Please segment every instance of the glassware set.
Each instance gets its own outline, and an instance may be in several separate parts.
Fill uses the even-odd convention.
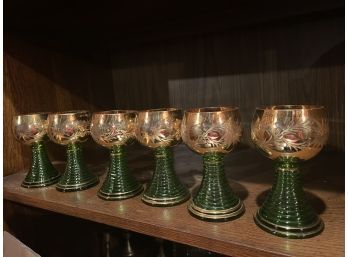
[[[190,199],[190,192],[180,181],[174,170],[172,148],[183,140],[189,148],[203,157],[203,177],[200,187],[188,206],[189,213],[196,218],[209,221],[224,221],[238,218],[245,212],[244,204],[231,188],[224,172],[224,156],[230,152],[239,141],[242,133],[241,118],[237,107],[209,107],[186,110],[183,116],[181,110],[172,108],[140,111],[120,110],[97,112],[90,115],[88,111],[74,111],[58,113],[38,113],[15,116],[13,120],[13,133],[18,140],[32,146],[32,165],[21,186],[29,188],[49,186],[57,182],[56,189],[63,192],[84,190],[99,183],[99,178],[89,171],[83,159],[82,144],[90,133],[96,143],[110,149],[110,162],[106,177],[98,193],[99,198],[106,200],[119,200],[131,198],[143,192],[142,201],[148,205],[162,207],[180,204]],[[255,223],[262,229],[275,235],[290,238],[307,238],[318,234],[324,229],[324,224],[308,202],[302,187],[299,167],[301,162],[310,159],[320,152],[327,140],[329,131],[325,108],[319,106],[297,105],[280,105],[256,109],[251,126],[251,137],[258,150],[267,157],[275,161],[275,181],[267,198],[254,217]],[[145,188],[129,173],[126,158],[126,146],[135,140],[154,151],[155,167],[152,178]],[[67,147],[67,162],[65,171],[61,176],[55,169],[49,159],[43,142],[47,139],[46,133],[53,142]]]

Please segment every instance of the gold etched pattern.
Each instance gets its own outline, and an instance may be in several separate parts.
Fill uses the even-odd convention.
[[[282,106],[275,108],[270,107],[263,109],[257,109],[251,126],[251,137],[254,142],[266,155],[272,159],[282,156],[283,157],[295,157],[306,160],[317,154],[322,148],[327,140],[329,129],[324,109],[320,107],[304,106]]]
[[[135,122],[137,114],[135,111],[125,110],[116,110],[112,111],[108,111],[95,113],[92,115],[91,128],[91,134],[94,140],[99,144],[105,147],[110,148],[115,145],[125,145],[131,142],[135,137]]]
[[[65,145],[79,141],[84,141],[89,134],[90,120],[90,114],[86,111],[70,111],[72,112],[56,113],[49,114],[48,119],[48,135],[52,141],[58,144]]]
[[[20,115],[13,117],[12,128],[13,133],[16,139],[23,143],[30,145],[43,139],[47,132],[47,119],[48,113],[36,113],[32,114]]]
[[[181,142],[181,121],[182,115],[181,110],[170,108],[166,109],[157,109],[145,111],[142,111],[138,113],[136,129],[136,137],[140,143],[150,148],[165,147],[173,146]]]
[[[206,152],[219,152],[226,153],[232,150],[234,145],[237,144],[241,136],[242,131],[238,109],[234,109],[225,107],[219,108],[203,108],[185,112],[182,127],[182,136],[185,143],[192,149],[197,152],[202,154]]]

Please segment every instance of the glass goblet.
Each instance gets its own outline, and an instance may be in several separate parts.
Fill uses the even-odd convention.
[[[50,161],[45,148],[44,141],[47,131],[47,117],[48,113],[34,113],[30,114],[13,116],[12,129],[14,135],[17,140],[23,143],[31,146],[32,150],[32,158],[31,167],[24,180],[20,186],[28,188],[44,187],[55,183],[59,180],[60,175],[56,169],[55,169]]]
[[[155,160],[156,164],[152,179],[146,188],[142,198],[142,201],[149,205],[158,206],[169,206],[181,203],[189,199],[190,195],[188,191],[179,179],[175,173],[173,165],[172,147],[181,142],[180,128],[182,116],[181,110],[171,108],[166,109],[155,109],[138,112],[136,127],[136,137],[139,142],[145,146],[154,149],[155,155]]]
[[[198,108],[185,111],[182,126],[182,136],[183,140],[188,147],[199,154],[203,155],[203,177],[200,188],[190,204],[188,208],[190,213],[195,217],[209,221],[223,221],[236,218],[244,212],[244,205],[238,196],[233,192],[225,175],[223,158],[225,154],[229,153],[240,138],[242,130],[240,122],[240,116],[238,108],[234,107],[210,107],[206,108]]]
[[[48,134],[51,140],[56,143],[67,147],[67,162],[64,174],[62,176],[56,186],[57,191],[78,191],[86,189],[98,184],[99,180],[97,176],[89,171],[84,161],[81,142],[85,140],[89,134],[90,119],[90,115],[88,111],[68,111],[70,112],[53,113],[48,115]]]
[[[318,154],[324,145],[328,137],[328,124],[324,107],[317,106],[297,105],[281,105],[277,106],[271,106],[264,108],[257,108],[254,115],[251,128],[251,137],[260,152],[275,161],[275,180],[271,190],[262,206],[257,212],[254,217],[256,224],[264,230],[275,235],[290,238],[304,238],[313,236],[321,232],[324,228],[324,224],[307,201],[301,182],[301,176],[299,167],[301,162],[309,159]]]
[[[108,111],[93,113],[91,125],[91,137],[99,144],[110,149],[111,150],[110,159],[111,160],[108,173],[102,186],[98,192],[99,197],[106,200],[118,200],[130,198],[142,192],[143,186],[137,182],[128,170],[128,167],[126,159],[125,146],[135,139],[135,121],[137,113],[133,111],[119,110]]]

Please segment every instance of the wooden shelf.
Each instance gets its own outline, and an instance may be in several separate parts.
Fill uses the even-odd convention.
[[[264,199],[272,181],[272,163],[252,149],[242,149],[229,154],[226,158],[226,171],[232,187],[243,200],[246,207],[245,214],[237,220],[220,223],[213,223],[201,221],[191,217],[187,211],[187,203],[178,206],[167,208],[150,207],[141,202],[140,196],[125,201],[104,201],[95,196],[100,185],[85,191],[68,193],[62,193],[55,190],[54,186],[41,189],[26,189],[19,186],[24,177],[25,173],[17,173],[4,178],[4,198],[11,201],[113,226],[206,249],[231,256],[249,257],[260,256],[344,256],[344,182],[344,154],[328,153],[322,153],[313,160],[306,163],[303,170],[305,189],[313,205],[321,216],[325,223],[325,229],[321,235],[313,238],[301,240],[290,240],[273,236],[260,230],[253,222],[253,215]],[[176,147],[175,154],[176,168],[182,180],[194,191],[200,183],[201,177],[201,160],[199,156],[190,152],[185,146],[181,145]],[[135,151],[129,157],[130,166],[139,179],[144,182],[150,178],[151,159],[148,154],[139,156],[139,152]],[[93,168],[100,170],[100,165]]]

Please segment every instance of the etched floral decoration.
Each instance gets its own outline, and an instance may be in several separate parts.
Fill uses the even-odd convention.
[[[78,141],[83,141],[89,134],[89,129],[90,125],[89,114],[83,112],[71,113],[67,113],[57,114],[53,114],[49,116],[49,122],[48,133],[51,139],[57,143],[61,144],[65,144],[72,143]]]
[[[54,167],[48,157],[45,146],[44,139],[46,139],[47,119],[48,113],[41,112],[39,113],[35,113],[19,115],[14,116],[12,122],[12,130],[15,137],[20,142],[31,146],[32,152],[32,157],[31,166],[26,176],[21,185],[22,187],[31,188],[44,187],[56,183],[60,176],[59,172]]]
[[[99,183],[99,179],[97,175],[90,171],[84,160],[83,153],[83,147],[81,143],[86,140],[89,134],[90,122],[90,112],[82,110],[80,111],[72,111],[57,113],[53,113],[48,116],[48,135],[51,140],[58,144],[66,146],[67,161],[64,173],[58,182],[56,188],[59,191],[67,192],[68,191],[78,191],[87,189]]]
[[[192,113],[189,112],[185,115],[189,118],[183,120],[182,128],[183,134],[182,136],[184,140],[190,148],[200,153],[209,152],[219,152],[221,151],[226,153],[232,150],[235,145],[239,142],[242,132],[239,114],[236,112],[232,112],[231,116],[227,109],[222,109],[222,111],[212,111]]]
[[[135,134],[137,139],[141,144],[154,150],[155,166],[151,181],[148,183],[141,200],[148,205],[161,206],[170,206],[179,204],[189,199],[190,194],[185,186],[180,181],[177,177],[174,170],[172,149],[170,148],[181,142],[181,128],[182,112],[180,109],[170,108],[164,108],[160,109],[154,109],[139,111],[137,117]]]
[[[194,140],[196,145],[203,148],[211,148],[224,147],[228,148],[230,144],[235,144],[238,142],[241,135],[241,129],[240,124],[232,121],[232,118],[230,118],[221,124],[214,124],[206,118],[201,124],[196,124],[191,128],[190,133],[190,137]]]
[[[263,108],[257,108],[254,115],[251,127],[251,137],[260,152],[264,154],[275,162],[275,179],[273,185],[260,209],[254,214],[254,220],[257,225],[264,230],[274,235],[289,238],[305,238],[314,236],[320,233],[324,228],[324,223],[311,206],[302,187],[300,166],[302,162],[312,158],[320,152],[327,140],[329,132],[328,120],[325,108],[322,106],[300,105],[280,105],[276,106],[270,106]]]
[[[15,135],[18,140],[26,142],[29,141],[34,141],[42,139],[46,133],[45,127],[43,123],[38,123],[28,124],[24,123],[24,124],[17,125],[15,128]]]
[[[181,116],[180,112],[175,110],[169,111],[154,111],[150,113],[140,113],[138,119],[138,123],[142,125],[138,126],[136,132],[138,140],[143,144],[152,148],[161,147],[171,146],[175,145],[181,141]]]
[[[96,112],[92,115],[90,132],[94,141],[100,145],[110,149],[110,161],[103,184],[98,191],[98,197],[105,200],[120,200],[130,198],[138,194],[143,190],[143,186],[139,183],[136,180],[129,171],[126,156],[126,146],[135,136],[134,130],[135,128],[135,119],[137,115],[137,111],[127,110],[111,110],[109,111]]]
[[[143,125],[141,134],[145,139],[146,140],[151,142],[154,144],[161,144],[161,146],[169,146],[173,140],[180,140],[180,129],[181,121],[177,119],[171,123],[170,125],[168,121],[157,121],[159,122],[154,121],[153,123],[149,124],[150,125],[146,124]]]
[[[320,150],[326,142],[328,135],[328,125],[325,119],[321,117],[317,117],[314,115],[306,115],[302,112],[291,112],[283,111],[265,110],[262,116],[258,116],[255,118],[251,128],[252,132],[251,135],[253,140],[257,143],[258,147],[264,150],[269,155],[277,156],[273,152],[284,153],[288,153],[299,152],[308,149],[308,148]]]
[[[135,122],[136,112],[124,110],[125,111],[118,110],[113,111],[109,111],[97,113],[94,113],[92,117],[91,128],[91,132],[92,136],[96,142],[106,147],[111,147],[115,145],[122,145],[127,143],[135,137]]]
[[[242,131],[239,111],[238,107],[205,107],[186,110],[184,114],[181,131],[183,140],[189,148],[203,156],[203,178],[199,188],[188,207],[189,212],[195,217],[205,220],[212,221],[225,221],[239,217],[244,211],[244,206],[241,200],[233,191],[226,178],[224,167],[224,156],[230,152],[239,140],[241,136]]]
[[[132,132],[131,134],[129,131],[121,129],[119,129],[114,125],[109,128],[103,128],[104,132],[100,137],[100,139],[106,143],[111,143],[115,141],[121,141],[125,138],[128,138],[132,136]]]

